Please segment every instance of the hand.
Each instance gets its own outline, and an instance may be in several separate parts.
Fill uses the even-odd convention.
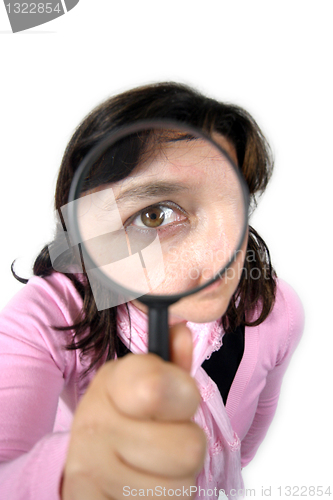
[[[190,493],[190,487],[196,485],[196,477],[203,465],[206,443],[205,433],[191,420],[200,402],[200,395],[195,382],[189,374],[192,356],[192,344],[191,333],[184,324],[173,326],[170,332],[171,362],[165,362],[154,354],[128,355],[118,360],[107,362],[97,373],[80,402],[74,417],[68,453],[64,471],[61,492],[61,500],[116,500],[139,495],[140,488],[147,497],[149,488],[165,497],[169,489],[178,490],[179,498],[183,497],[183,488]]]

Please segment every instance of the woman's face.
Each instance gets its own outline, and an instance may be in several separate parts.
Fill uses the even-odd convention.
[[[128,178],[101,188],[92,196],[98,196],[97,202],[91,203],[82,220],[92,217],[95,210],[97,215],[89,225],[85,240],[93,242],[95,235],[113,235],[113,241],[104,239],[104,245],[99,244],[95,262],[108,262],[107,252],[113,254],[123,247],[129,248],[128,265],[124,265],[123,256],[119,254],[115,259],[118,264],[116,272],[114,263],[103,266],[104,272],[109,272],[112,279],[131,289],[141,289],[140,278],[148,283],[148,292],[158,295],[169,295],[181,293],[208,283],[227,264],[238,245],[244,223],[244,207],[241,189],[233,168],[210,142],[200,139],[171,141],[163,145],[159,152],[137,166]],[[224,314],[240,280],[247,243],[247,236],[236,259],[221,279],[204,289],[177,302],[169,308],[170,324],[186,321],[201,323],[216,320]],[[213,137],[237,164],[235,148],[223,137],[217,134]],[[130,261],[138,260],[142,276],[132,270]],[[133,305],[146,313],[146,307],[137,300],[132,300]]]

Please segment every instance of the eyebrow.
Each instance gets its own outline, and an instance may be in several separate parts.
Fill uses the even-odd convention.
[[[116,202],[119,203],[123,203],[130,202],[143,199],[155,198],[159,196],[163,196],[172,194],[176,194],[190,191],[189,187],[183,184],[177,184],[165,181],[158,181],[160,182],[148,183],[144,184],[135,186],[124,191],[117,197]]]

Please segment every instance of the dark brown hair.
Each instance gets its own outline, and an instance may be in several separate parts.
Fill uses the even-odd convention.
[[[256,207],[256,199],[265,189],[272,173],[273,163],[270,147],[254,119],[243,109],[234,105],[222,103],[204,96],[192,88],[178,83],[168,82],[143,86],[120,94],[105,101],[90,113],[77,128],[65,151],[57,182],[55,197],[55,208],[61,217],[60,208],[67,204],[70,187],[75,172],[84,156],[101,140],[116,128],[141,120],[165,119],[174,120],[202,130],[209,135],[215,132],[220,133],[233,144],[236,150],[238,163],[249,189],[252,209]],[[251,259],[246,258],[242,275],[237,289],[222,320],[223,326],[226,332],[231,332],[239,325],[256,326],[266,319],[274,304],[276,286],[275,279],[276,275],[272,267],[268,248],[263,240],[251,226],[249,230],[248,250],[251,254]],[[71,280],[83,299],[82,315],[68,328],[74,331],[73,339],[67,349],[79,349],[82,356],[92,356],[88,371],[100,363],[106,353],[106,359],[113,359],[119,348],[117,333],[117,307],[98,311],[89,284],[85,284],[74,274],[64,273]],[[33,271],[35,275],[44,277],[54,272],[49,253],[49,245],[46,245],[35,260]],[[130,173],[119,170],[112,173],[112,181],[119,181]],[[259,313],[254,316],[255,307],[259,305]],[[256,268],[258,273],[251,272]]]

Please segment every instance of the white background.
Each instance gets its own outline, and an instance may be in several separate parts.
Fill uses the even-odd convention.
[[[50,23],[22,33],[12,34],[4,6],[0,4],[0,66],[1,188],[0,309],[21,286],[11,277],[10,264],[17,257],[17,272],[29,276],[29,264],[40,248],[52,238],[53,219],[52,210],[54,186],[63,151],[75,127],[94,106],[109,96],[137,85],[164,80],[173,80],[190,84],[212,97],[241,105],[251,112],[268,137],[276,157],[275,174],[252,220],[254,226],[267,242],[278,274],[295,288],[303,302],[306,313],[306,326],[303,338],[287,372],[276,417],[255,459],[243,472],[246,488],[256,488],[256,498],[262,498],[261,488],[271,488],[271,496],[279,499],[279,486],[320,486],[332,486],[332,402],[332,269],[332,88],[332,2],[242,0],[236,1],[138,1],[82,0],[71,12]]]

